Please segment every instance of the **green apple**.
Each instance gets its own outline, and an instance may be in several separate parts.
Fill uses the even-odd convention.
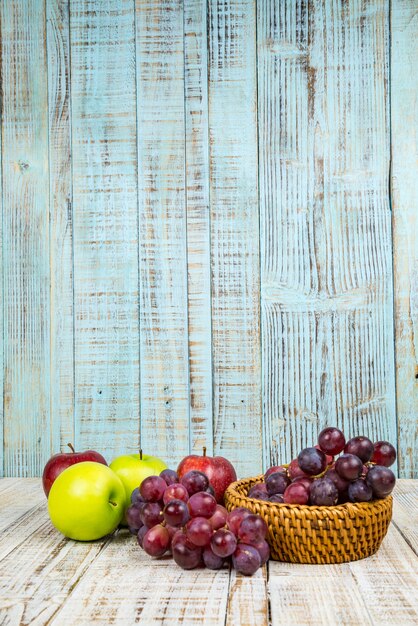
[[[114,531],[121,521],[124,513],[125,495],[125,489],[120,479],[108,466],[95,462],[87,461],[78,463],[67,468],[56,478],[49,493],[48,504],[48,510],[53,525],[68,538],[85,541],[99,539]]]
[[[121,480],[125,488],[126,496],[125,511],[130,505],[130,499],[133,490],[140,486],[143,480],[149,476],[155,475],[159,475],[161,471],[168,467],[160,458],[140,453],[138,454],[123,455],[114,459],[109,466],[118,476]]]

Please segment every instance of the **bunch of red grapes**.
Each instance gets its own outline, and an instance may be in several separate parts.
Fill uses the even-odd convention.
[[[396,481],[394,473],[389,469],[396,459],[396,450],[390,442],[380,441],[374,443],[365,436],[354,437],[346,442],[344,434],[336,427],[327,427],[319,434],[317,446],[302,449],[297,458],[292,460],[288,467],[274,466],[268,469],[264,476],[264,481],[253,485],[248,493],[249,497],[278,503],[323,506],[330,506],[347,502],[366,502],[387,497],[392,491]],[[334,458],[343,451],[340,457]]]
[[[213,495],[213,490],[206,475],[200,471],[192,470],[185,474],[180,481],[176,471],[165,469],[160,475],[146,478],[139,487],[132,492],[131,505],[128,509],[126,516],[130,531],[137,536],[138,543],[149,556],[160,557],[170,551],[175,562],[184,569],[192,569],[202,564],[213,570],[221,569],[227,562],[232,561],[233,567],[242,574],[251,575],[268,560],[270,553],[269,547],[265,539],[267,532],[267,525],[261,517],[244,508],[238,508],[229,513],[223,506],[217,503]]]

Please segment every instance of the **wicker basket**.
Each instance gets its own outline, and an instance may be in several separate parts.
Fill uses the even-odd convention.
[[[271,548],[271,557],[276,560],[297,563],[310,563],[319,564],[348,562],[368,557],[377,551],[387,531],[392,514],[392,497],[365,503],[349,503],[328,507],[323,506],[291,505],[263,501],[247,497],[248,491],[252,485],[263,480],[262,475],[252,478],[243,479],[230,485],[225,494],[225,505],[228,510],[242,506],[262,516],[268,525],[268,533],[267,540]]]

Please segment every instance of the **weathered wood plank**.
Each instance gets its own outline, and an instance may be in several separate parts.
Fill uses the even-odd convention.
[[[229,458],[236,466],[239,475],[251,475],[261,470],[261,386],[259,310],[259,248],[257,162],[256,73],[256,20],[254,0],[234,0],[225,4],[212,0],[209,4],[208,56],[209,68],[210,207],[211,213],[213,365],[214,371],[214,450]]]
[[[228,604],[226,614],[225,626],[234,626],[238,624],[248,626],[264,626],[269,624],[269,615],[267,581],[267,568],[264,566],[252,576],[248,577],[238,574],[232,569],[230,575],[230,580],[228,596]]]
[[[68,540],[55,530],[48,519],[46,505],[36,511],[42,518],[41,524],[35,524],[32,530],[30,524],[32,517],[23,524],[16,524],[12,538],[15,548],[3,556],[0,571],[0,619],[3,624],[46,625],[60,608],[62,603],[109,540],[109,539],[92,542],[76,542]],[[23,534],[23,541],[18,542],[19,534]]]
[[[418,61],[418,21],[417,4],[412,0],[391,1],[391,98],[392,154],[391,189],[392,195],[394,266],[396,354],[397,405],[399,448],[399,472],[402,477],[418,477],[418,422],[417,418],[418,396],[418,221],[417,213],[418,195],[416,176],[418,155],[417,124],[417,87],[414,78]]]
[[[418,483],[404,480],[398,480],[395,487],[393,503],[393,522],[404,538],[418,555]]]
[[[319,626],[331,623],[336,623],[350,626],[355,624],[370,625],[374,623],[369,616],[367,608],[367,603],[361,594],[354,576],[350,573],[349,564],[335,565],[309,565],[281,563],[269,561],[269,572],[270,608],[272,626],[287,626],[291,624]]]
[[[183,4],[180,0],[152,0],[136,1],[138,145],[140,247],[140,294],[141,416],[141,445],[146,452],[160,456],[172,464],[179,461],[189,450],[189,386],[187,308],[187,259],[185,191],[184,57]]]
[[[127,537],[126,533],[120,532],[91,566],[83,578],[63,605],[52,624],[90,624],[94,622],[117,624],[154,624],[185,625],[194,624],[217,625],[223,624],[226,611],[229,573],[227,569],[217,572],[206,569],[185,571],[176,566],[170,557],[159,559],[152,559],[139,548],[134,537]],[[119,572],[115,578],[115,571]]]
[[[46,503],[46,499],[42,489],[39,479],[21,479],[9,478],[0,480],[0,559],[6,531],[7,533],[10,527],[20,518],[26,514],[32,515],[31,511],[39,504]],[[31,521],[28,532],[33,533],[35,529],[35,525]],[[10,535],[15,535],[14,529],[10,531]],[[8,547],[11,540],[6,539]]]
[[[139,442],[139,417],[138,240],[135,66],[135,16],[133,3],[128,0],[108,0],[100,4],[92,0],[71,0],[70,8],[72,132],[73,142],[73,186],[75,362],[75,377],[76,445],[80,447],[94,447],[106,453],[107,448],[113,455],[137,450]]]
[[[210,239],[209,184],[208,92],[207,43],[207,6],[205,0],[191,0],[184,4],[185,118],[187,237],[189,361],[190,379],[190,450],[201,453],[202,446],[207,446],[208,454],[212,454],[213,442],[212,387],[212,361]]]
[[[47,96],[46,24],[44,2],[13,1],[0,4],[1,34],[3,221],[3,287],[8,299],[4,299],[4,470],[6,475],[38,475],[51,449],[49,393],[50,362],[49,287],[50,280],[49,253],[48,103]]]
[[[361,2],[258,2],[258,98],[259,122],[261,263],[261,312],[263,345],[264,465],[290,460],[302,446],[314,443],[319,430],[325,425],[338,424],[349,436],[360,434],[396,441],[394,397],[390,212],[387,190],[389,164],[387,98],[388,5],[381,2],[368,3],[366,12]]]
[[[416,555],[392,523],[387,534],[377,554],[367,559],[350,563],[349,567],[356,581],[364,602],[367,608],[367,613],[374,624],[381,626],[390,626],[395,622],[407,626],[417,625],[418,617],[418,600],[417,589],[418,561]]]
[[[47,32],[49,131],[50,194],[50,235],[51,239],[50,260],[50,296],[51,300],[50,319],[51,330],[50,335],[50,394],[51,430],[49,434],[51,443],[51,454],[59,451],[61,446],[74,440],[74,373],[73,350],[73,275],[72,218],[71,140],[70,113],[69,5],[68,0],[46,0]]]

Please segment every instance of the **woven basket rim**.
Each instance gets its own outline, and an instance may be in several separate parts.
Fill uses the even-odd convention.
[[[356,503],[348,502],[331,506],[326,506],[279,503],[256,499],[241,494],[235,487],[249,482],[256,482],[264,478],[264,473],[253,477],[243,478],[232,483],[228,487],[224,496],[228,494],[232,496],[247,500],[251,502],[257,503],[273,510],[276,508],[281,510],[288,509],[314,512],[316,510],[321,513],[326,513],[326,511],[333,511],[338,510],[342,512],[351,512],[353,513],[362,511],[366,512],[373,509],[377,505],[382,504],[383,502],[387,503],[393,499],[391,495],[381,499],[377,499],[367,502],[360,502]]]

